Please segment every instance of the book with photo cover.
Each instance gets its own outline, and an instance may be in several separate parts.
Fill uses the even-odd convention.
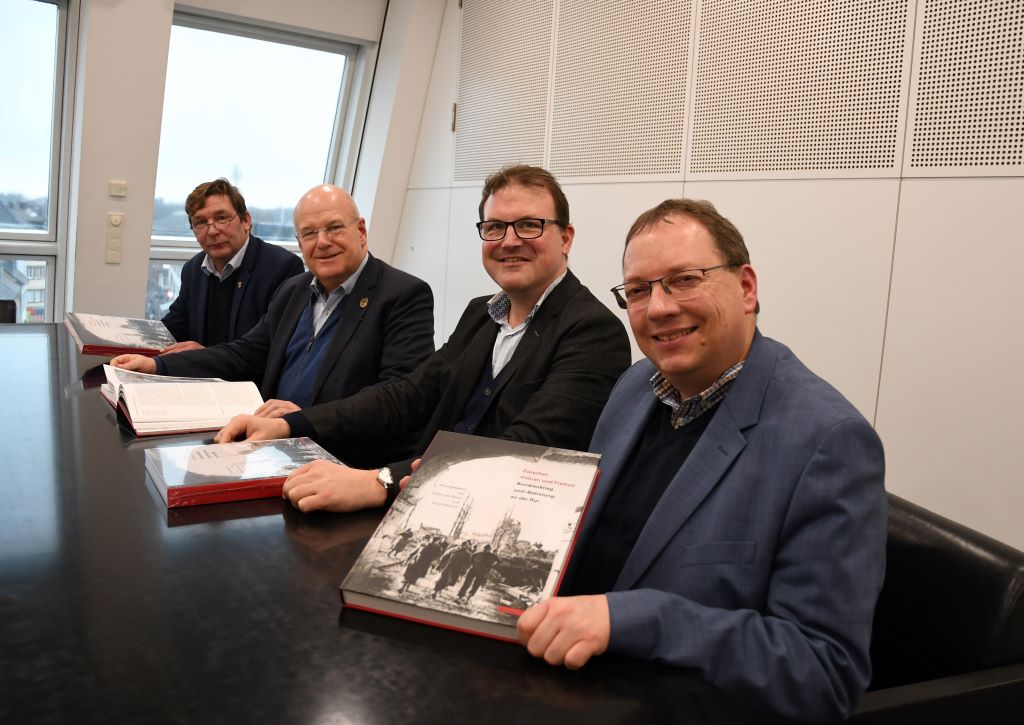
[[[340,464],[335,457],[308,438],[290,438],[268,441],[245,441],[223,444],[161,446],[145,450],[145,468],[153,484],[168,508],[281,496],[284,481],[291,472],[305,464],[322,458]]]
[[[139,437],[148,436],[213,431],[223,428],[235,415],[254,413],[264,402],[256,385],[250,381],[225,381],[217,379],[194,378],[158,379],[161,377],[128,372],[107,366],[108,387],[101,388],[101,393],[107,401],[116,400],[115,408],[118,422]]]
[[[113,356],[126,353],[133,353],[151,356],[158,354],[160,350],[176,342],[174,338],[160,320],[152,320],[70,312],[65,316],[65,325],[75,342],[79,352],[83,354]]]
[[[599,472],[600,455],[595,454],[441,431],[436,435],[416,472],[391,507],[340,586],[343,605],[503,640],[516,641],[516,621],[524,610],[557,592]]]

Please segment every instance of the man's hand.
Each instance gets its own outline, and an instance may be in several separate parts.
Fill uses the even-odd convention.
[[[214,443],[228,443],[237,440],[270,440],[290,437],[291,431],[289,424],[281,418],[263,418],[252,415],[239,415],[232,418],[226,426],[220,430],[214,438]]]
[[[185,341],[183,342],[177,342],[162,349],[159,354],[163,355],[181,352],[191,350],[205,349],[203,345],[195,341]]]
[[[117,368],[145,373],[154,374],[158,371],[156,363],[152,358],[136,354],[123,354],[113,358],[110,362],[110,365]]]
[[[408,475],[401,478],[399,482],[400,489],[405,489],[411,479],[411,475]],[[422,458],[415,458],[411,463],[411,470],[414,474],[419,467],[421,463]]]
[[[304,512],[322,509],[337,512],[345,512],[380,506],[386,502],[386,490],[376,479],[378,471],[348,468],[325,460],[318,460],[294,470],[284,483],[282,497],[289,499],[295,507]]]
[[[269,399],[253,413],[256,417],[271,418],[279,418],[289,413],[299,411],[300,407],[290,401],[274,399]]]
[[[563,664],[569,669],[579,669],[593,656],[602,654],[607,650],[610,634],[610,619],[607,598],[604,594],[566,597],[553,597],[526,610],[519,619],[517,626],[518,639],[533,656],[542,658],[551,665]]]

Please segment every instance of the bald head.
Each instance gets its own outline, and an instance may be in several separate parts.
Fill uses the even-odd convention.
[[[324,184],[312,188],[301,197],[295,207],[293,216],[295,231],[306,265],[329,293],[339,286],[356,271],[367,253],[365,220],[360,216],[357,207],[348,192],[334,185]]]
[[[312,187],[301,197],[294,208],[293,219],[298,234],[298,220],[300,215],[316,209],[334,209],[344,214],[346,218],[359,217],[358,209],[354,201],[348,192],[341,188],[330,184],[323,184]]]

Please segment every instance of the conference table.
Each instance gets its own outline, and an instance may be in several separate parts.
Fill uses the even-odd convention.
[[[144,449],[181,441],[210,442],[211,434],[137,439],[119,425],[112,409],[99,394],[104,358],[80,355],[62,325],[0,325],[0,366],[7,389],[0,453],[4,469],[0,510],[0,647],[3,666],[0,723],[77,722],[484,723],[766,722],[772,719],[708,684],[693,672],[615,656],[602,656],[575,673],[534,659],[519,646],[363,612],[342,610],[337,587],[382,517],[382,511],[301,514],[279,498],[168,509],[144,474]]]

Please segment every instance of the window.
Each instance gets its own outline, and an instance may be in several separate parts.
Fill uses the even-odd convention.
[[[0,260],[0,300],[13,301],[15,310],[14,321],[19,323],[34,322],[46,322],[47,316],[48,300],[52,277],[52,262],[45,258],[17,258],[4,256]]]
[[[4,110],[0,111],[0,299],[14,302],[16,322],[41,322],[54,319],[54,273],[63,267],[62,251],[66,243],[66,201],[56,198],[61,178],[69,168],[66,150],[70,124],[67,119],[71,104],[66,102],[65,80],[74,78],[73,58],[65,58],[68,39],[76,36],[78,0],[1,0],[0,5],[0,96]]]
[[[177,297],[180,289],[181,279],[181,271],[184,264],[183,260],[164,260],[150,259],[147,289],[146,310],[146,319],[161,319],[167,312],[170,305]]]
[[[336,179],[340,155],[339,143],[353,64],[358,48],[352,45],[177,13],[170,41],[152,232],[155,244],[197,247],[182,205],[188,193],[199,183],[224,176],[241,190],[253,219],[253,235],[294,244],[291,210],[300,195],[315,184]]]
[[[30,0],[6,0],[0,4],[0,95],[7,110],[0,117],[0,229],[37,235],[48,232],[51,226],[50,199],[54,174],[54,109],[58,78],[58,6]]]

